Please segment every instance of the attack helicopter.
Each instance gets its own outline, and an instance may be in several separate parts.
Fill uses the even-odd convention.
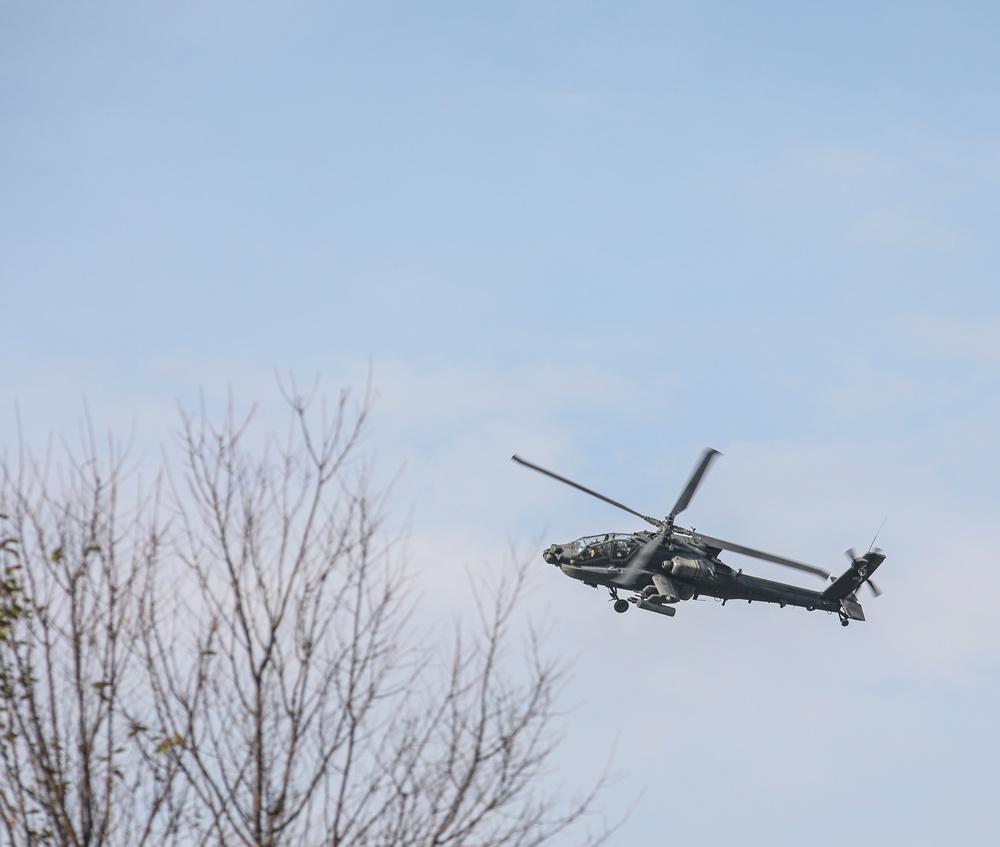
[[[562,544],[552,544],[542,553],[545,561],[560,568],[563,573],[590,586],[608,588],[616,612],[623,613],[633,604],[641,609],[670,617],[675,615],[677,602],[711,596],[725,603],[730,600],[757,601],[836,613],[845,628],[852,620],[866,620],[856,593],[866,582],[876,597],[880,592],[870,578],[886,557],[873,543],[866,555],[858,556],[853,549],[846,552],[852,564],[838,578],[823,569],[677,526],[674,519],[687,508],[709,465],[720,452],[709,447],[703,454],[671,512],[662,520],[641,513],[617,501],[515,455],[512,460],[602,500],[653,525],[657,530],[593,535]],[[744,574],[721,561],[719,557],[724,550],[806,572],[830,581],[823,590],[815,590]],[[627,599],[620,596],[620,592],[631,592]]]

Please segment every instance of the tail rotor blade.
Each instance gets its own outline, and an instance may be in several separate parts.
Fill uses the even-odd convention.
[[[864,580],[866,582],[874,597],[878,597],[883,593],[869,577]],[[853,564],[859,560],[855,548],[851,547],[845,553],[849,558]],[[859,558],[863,560],[864,556]],[[871,547],[868,551],[871,552]]]

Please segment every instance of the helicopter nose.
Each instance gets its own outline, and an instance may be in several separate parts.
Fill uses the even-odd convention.
[[[559,565],[558,556],[563,552],[563,548],[558,546],[552,545],[543,552],[543,557],[546,562],[553,565]]]

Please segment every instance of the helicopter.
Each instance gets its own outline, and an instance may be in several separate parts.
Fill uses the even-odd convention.
[[[609,533],[586,536],[567,543],[549,545],[542,557],[570,577],[593,587],[607,587],[617,613],[624,613],[632,606],[673,618],[677,602],[706,597],[718,598],[724,605],[729,600],[757,601],[836,613],[845,628],[853,620],[866,620],[856,592],[866,583],[876,597],[881,593],[870,578],[886,556],[873,544],[862,557],[852,549],[846,552],[852,564],[836,579],[826,570],[678,526],[674,519],[687,508],[708,467],[720,451],[707,448],[670,513],[662,520],[643,514],[615,500],[528,461],[515,454],[512,460],[593,496],[646,521],[657,529],[653,532]],[[724,550],[806,572],[830,581],[823,590],[815,590],[753,576],[734,569],[718,558]],[[632,592],[626,599],[618,592]]]

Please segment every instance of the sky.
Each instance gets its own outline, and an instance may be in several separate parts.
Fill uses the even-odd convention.
[[[418,609],[468,609],[469,583],[495,578],[516,554],[537,561],[525,608],[547,628],[546,650],[571,662],[564,739],[550,778],[572,790],[612,758],[617,780],[602,802],[609,818],[633,808],[614,843],[931,845],[996,843],[1000,625],[996,614],[1000,385],[1000,108],[1000,7],[980,2],[488,2],[11,2],[0,8],[0,445],[16,444],[17,415],[29,440],[75,430],[85,407],[98,429],[133,436],[140,460],[171,440],[181,407],[261,404],[261,416],[281,415],[276,373],[328,394],[373,385],[372,453],[419,580]],[[515,452],[651,515],[668,513],[705,446],[721,450],[682,522],[718,536],[839,571],[847,548],[883,547],[879,599],[863,598],[868,621],[841,628],[835,616],[756,604],[681,603],[675,618],[611,611],[606,595],[569,580],[540,559],[543,546],[591,533],[643,529],[633,517],[508,461]],[[731,565],[802,584],[801,575],[733,555]]]

